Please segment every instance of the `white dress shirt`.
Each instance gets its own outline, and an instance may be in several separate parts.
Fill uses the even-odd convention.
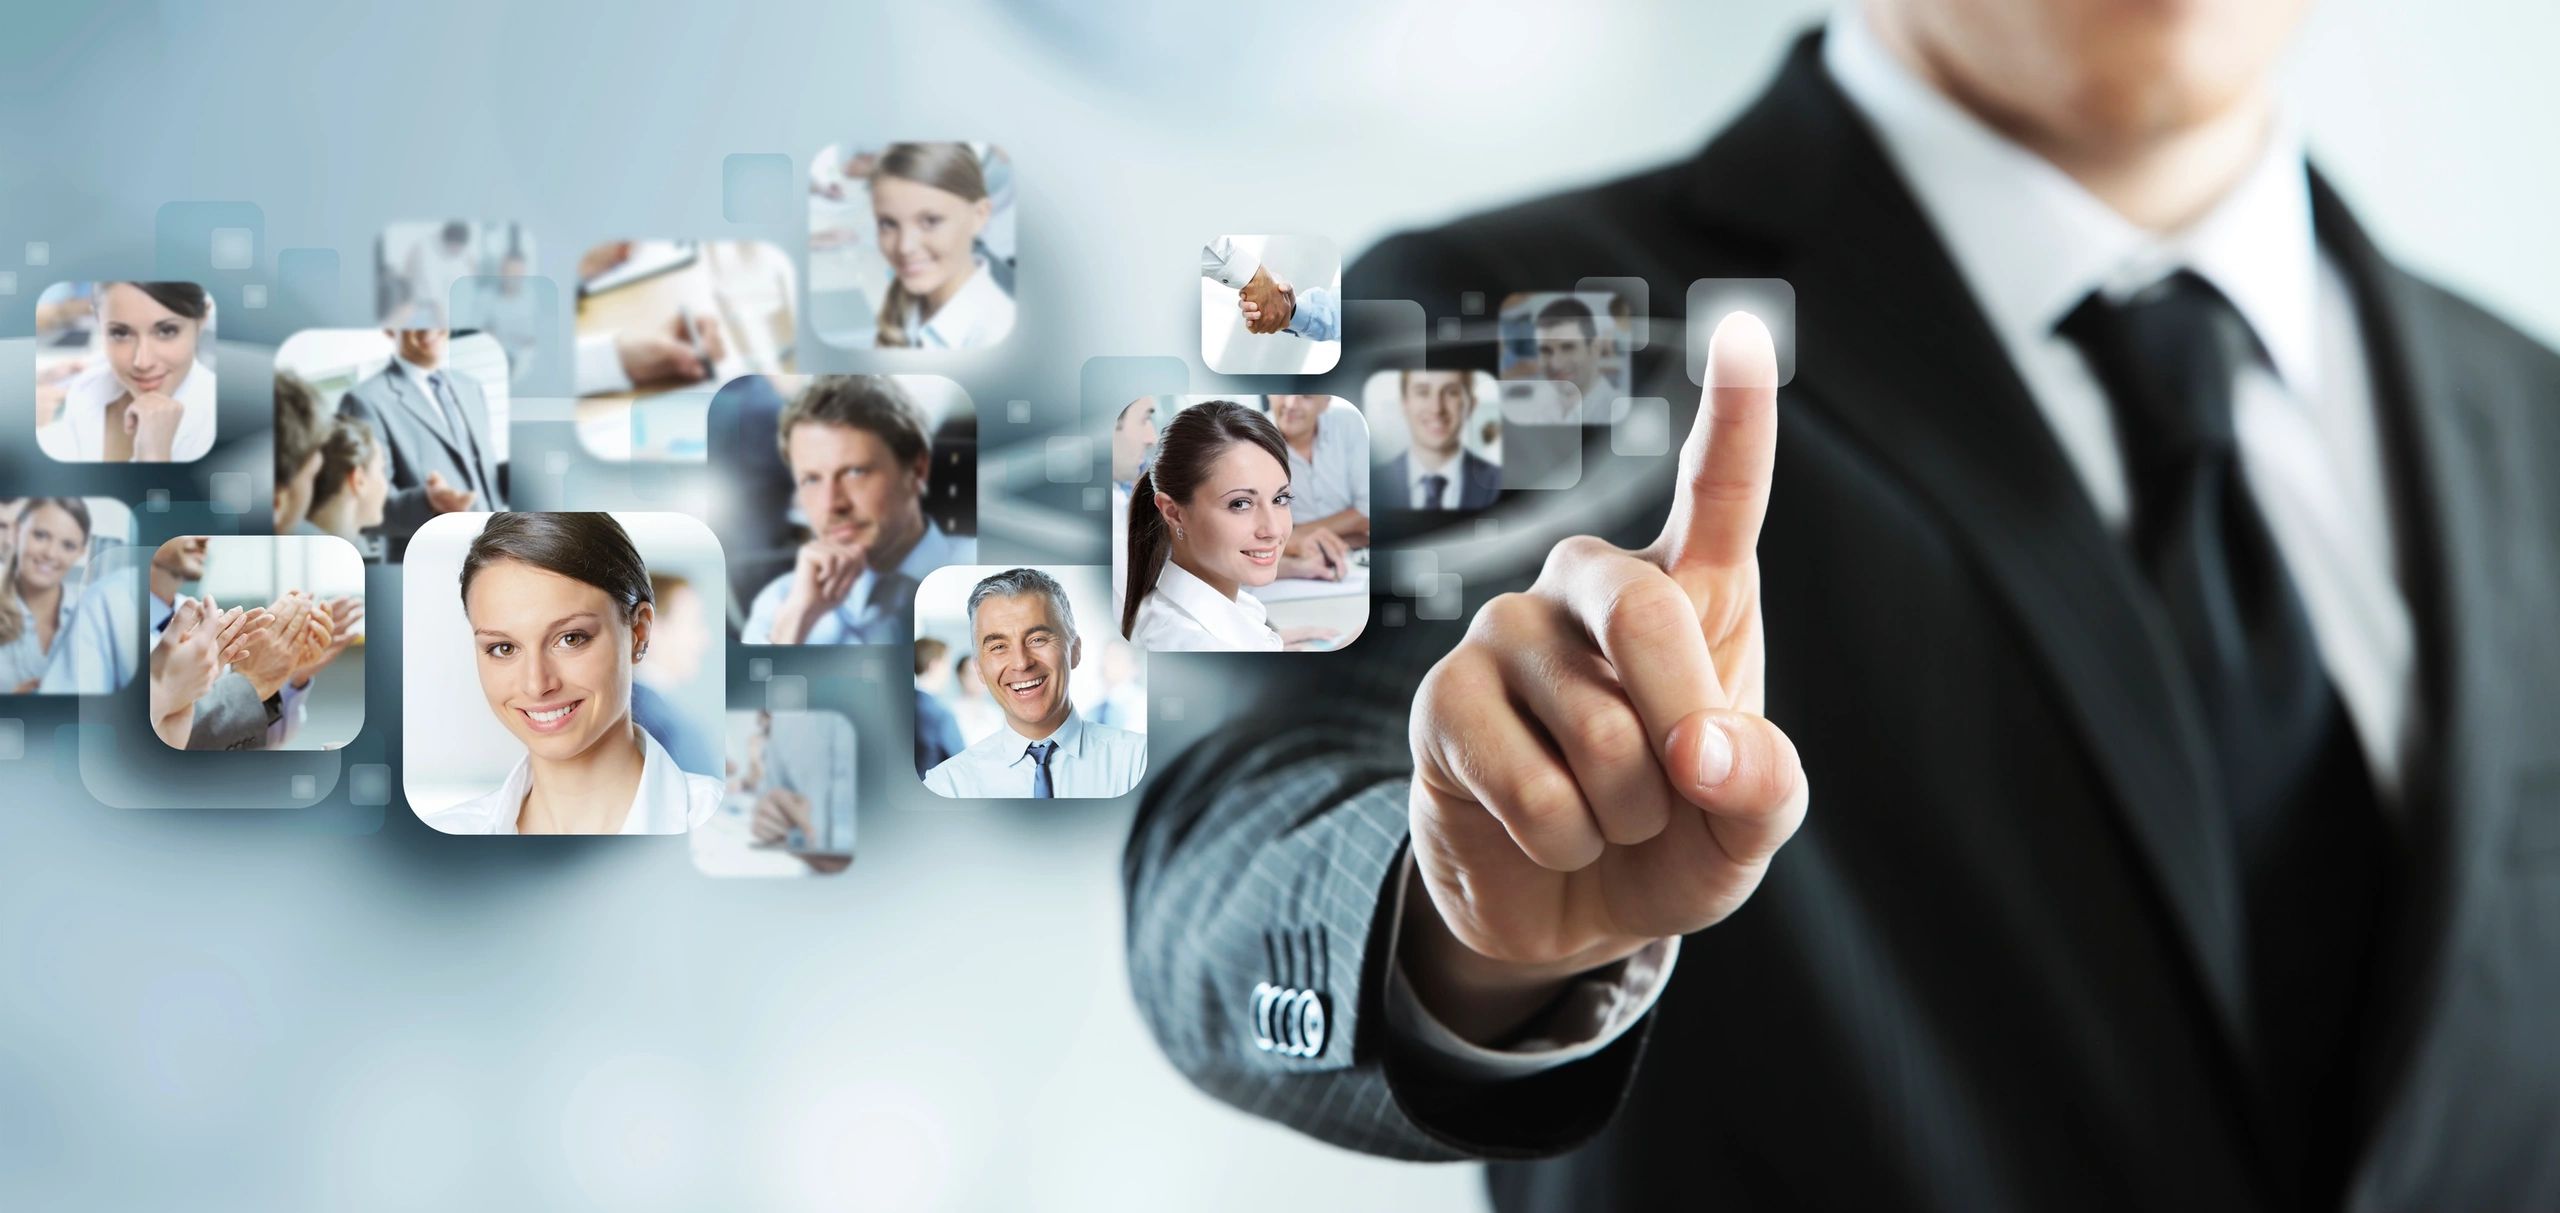
[[[1130,636],[1131,642],[1146,651],[1278,651],[1283,647],[1279,633],[1270,626],[1264,604],[1240,587],[1234,599],[1226,596],[1172,560],[1166,560],[1153,590],[1142,597]]]
[[[683,772],[655,738],[640,730],[644,753],[642,774],[619,835],[681,834],[708,820],[721,804],[724,788],[721,779]],[[513,834],[533,779],[529,755],[518,762],[499,789],[456,805],[420,814],[427,824],[441,831],[454,834]]]
[[[2313,230],[2304,149],[2297,129],[2280,121],[2251,170],[2204,216],[2182,232],[2161,235],[2131,224],[2057,168],[1980,123],[1893,58],[1852,4],[1831,18],[1823,48],[1826,68],[1870,124],[1948,249],[2104,521],[2121,536],[2130,525],[2130,492],[2107,395],[2074,344],[2054,330],[2092,290],[2122,300],[2185,269],[2199,274],[2229,298],[2263,344],[2267,359],[2244,367],[2236,386],[2234,423],[2242,472],[2304,603],[2327,671],[2346,709],[2386,810],[2395,807],[2409,739],[2415,659],[2413,611],[2394,573],[2396,554],[2375,403],[2352,293],[2339,269],[2322,255]],[[1433,1065],[1482,1078],[1515,1075],[1587,1057],[1623,1034],[1634,1017],[1547,1023],[1545,1037],[1565,1043],[1522,1056],[1478,1048],[1432,1022],[1397,972],[1390,1021],[1422,1025],[1405,1033]],[[1609,1005],[1649,1005],[1672,968],[1667,956],[1593,984],[1619,983]]]
[[[100,360],[68,380],[59,416],[38,431],[39,444],[49,457],[62,462],[95,462],[105,460],[105,410],[127,392],[108,361]],[[216,437],[217,397],[214,374],[199,362],[191,362],[169,394],[182,405],[181,419],[173,440],[171,462],[193,462],[208,453]]]
[[[984,258],[975,258],[969,278],[929,321],[921,318],[921,303],[910,303],[903,324],[916,349],[962,349],[989,346],[1004,340],[1014,325],[1016,301],[994,282]]]
[[[1462,497],[1465,452],[1462,446],[1446,463],[1435,467],[1425,466],[1420,448],[1408,448],[1405,459],[1408,498],[1414,510],[1455,510]],[[1427,476],[1438,476],[1442,478],[1437,499],[1430,495],[1423,481]]]
[[[1248,255],[1250,251],[1230,236],[1218,236],[1203,246],[1201,257],[1201,275],[1231,289],[1240,290],[1247,285],[1260,264],[1258,256]]]
[[[1058,743],[1049,761],[1054,798],[1103,798],[1120,796],[1134,788],[1146,772],[1146,735],[1088,721],[1071,708],[1065,721],[1045,739]],[[933,767],[925,776],[925,787],[941,796],[966,799],[1031,798],[1038,767],[1027,751],[1036,742],[1017,731],[1008,716],[1006,726]]]

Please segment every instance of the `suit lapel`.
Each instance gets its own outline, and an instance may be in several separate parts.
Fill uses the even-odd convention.
[[[2496,620],[2487,611],[2500,592],[2489,580],[2498,560],[2484,545],[2496,531],[2497,504],[2476,434],[2465,432],[2489,391],[2461,358],[2443,306],[2383,258],[2327,182],[2315,173],[2311,182],[2315,227],[2352,286],[2382,430],[2403,584],[2415,615],[2418,644],[2416,747],[2402,782],[2400,893],[2378,944],[2370,986],[2374,993],[2359,1093],[2363,1123],[2377,1128],[2383,1110],[2400,1105],[2398,1086],[2408,1078],[2414,1049],[2441,1005],[2462,853],[2475,848],[2465,839],[2486,823],[2480,804],[2504,792],[2495,783],[2505,769],[2493,735],[2503,713],[2477,671],[2498,669]]]
[[[1756,108],[1707,150],[1697,165],[1693,192],[1702,218],[1773,249],[1796,291],[1800,370],[1786,404],[1823,413],[1940,516],[2008,608],[2082,740],[2189,956],[2230,1060],[2245,1075],[2251,1067],[2238,881],[2198,710],[2139,571],[2106,528],[1958,271],[1870,131],[1830,80],[1809,37]]]
[[[417,418],[428,434],[445,448],[457,468],[463,469],[468,482],[460,487],[477,489],[477,461],[473,459],[463,436],[454,433],[441,403],[430,395],[426,384],[396,364],[389,373],[403,406]]]

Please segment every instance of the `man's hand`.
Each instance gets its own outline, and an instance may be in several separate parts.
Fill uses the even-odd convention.
[[[1630,955],[1653,941],[1717,924],[1753,893],[1773,855],[1802,822],[1810,792],[1791,741],[1764,716],[1763,647],[1756,545],[1768,500],[1776,444],[1775,353],[1766,327],[1740,312],[1723,320],[1712,339],[1704,400],[1682,454],[1682,479],[1659,539],[1632,552],[1584,535],[1557,543],[1532,589],[1495,598],[1478,612],[1466,638],[1424,678],[1412,715],[1411,845],[1424,896],[1408,895],[1403,964],[1424,1004],[1462,1037],[1488,1043],[1516,1028],[1575,976]]]
[[[476,491],[459,488],[444,479],[440,472],[430,472],[422,486],[430,511],[437,514],[458,512],[470,510],[476,502]]]
[[[327,624],[328,638],[313,657],[297,665],[290,675],[290,684],[297,687],[305,686],[320,672],[346,651],[358,637],[357,626],[363,618],[364,606],[362,597],[333,598],[320,606]]]
[[[1274,275],[1267,266],[1261,266],[1240,292],[1240,309],[1251,333],[1268,334],[1282,331],[1294,315],[1294,289],[1290,284]]]
[[[615,347],[626,377],[636,386],[645,387],[700,383],[713,375],[715,364],[725,356],[725,345],[716,318],[678,313],[658,329],[624,331],[615,337]]]
[[[150,715],[156,735],[173,748],[184,749],[191,732],[195,705],[209,690],[220,672],[219,649],[222,626],[228,619],[197,599],[179,601],[151,654],[148,689]]]
[[[36,406],[36,426],[40,429],[49,424],[57,417],[67,397],[69,381],[86,367],[86,359],[72,359],[38,371],[35,400]]]
[[[250,612],[251,618],[260,620],[245,626],[224,656],[234,671],[247,679],[261,701],[278,694],[294,666],[310,621],[312,603],[308,597],[294,591],[263,610]]]
[[[812,808],[806,797],[791,789],[771,789],[760,797],[750,823],[751,837],[756,844],[766,846],[785,846],[796,829],[806,846],[816,847],[817,841],[812,824]],[[850,856],[799,854],[799,858],[814,871],[825,874],[843,871],[850,863]]]
[[[175,398],[164,393],[152,392],[135,395],[123,415],[123,427],[132,444],[134,462],[167,462],[172,459],[175,436],[184,415],[184,406]]]
[[[839,607],[867,566],[867,550],[857,545],[844,545],[821,539],[803,545],[795,563],[792,585],[776,615],[771,644],[799,644],[805,640],[816,620]]]
[[[1284,544],[1278,572],[1279,577],[1327,580],[1340,580],[1351,566],[1349,546],[1339,535],[1324,527],[1298,526]]]

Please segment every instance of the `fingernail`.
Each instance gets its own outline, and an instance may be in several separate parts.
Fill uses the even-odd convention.
[[[1732,742],[1722,726],[1712,721],[1707,721],[1700,730],[1698,778],[1701,786],[1710,789],[1719,786],[1732,772],[1734,757]]]

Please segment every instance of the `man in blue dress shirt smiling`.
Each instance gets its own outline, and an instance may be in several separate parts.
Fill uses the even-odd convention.
[[[1133,789],[1145,773],[1145,735],[1089,721],[1077,714],[1068,694],[1069,677],[1083,657],[1067,595],[1056,579],[1038,570],[1018,567],[984,578],[971,590],[968,607],[980,681],[1004,713],[1006,726],[932,768],[925,776],[926,787],[940,795],[959,798],[1090,798],[1119,796]]]

